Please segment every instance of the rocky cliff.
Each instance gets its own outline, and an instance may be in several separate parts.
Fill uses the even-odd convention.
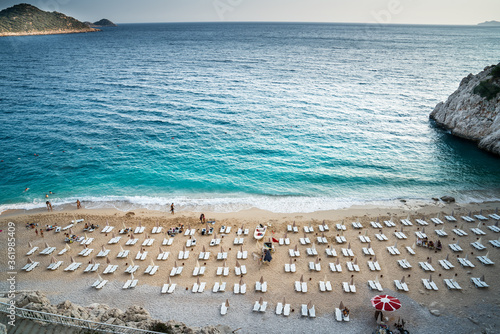
[[[0,36],[32,35],[73,33],[98,31],[98,29],[91,28],[82,22],[58,12],[49,12],[43,11],[34,6],[27,4],[20,4],[0,11]]]
[[[439,103],[431,113],[430,118],[435,121],[437,125],[449,130],[454,135],[477,142],[479,147],[500,156],[500,64],[489,66],[476,75],[470,74],[462,80],[457,90],[444,102]]]
[[[39,291],[18,293],[15,298],[16,306],[22,308],[56,314],[76,318],[109,324],[123,326],[168,333],[176,334],[180,333],[201,334],[220,334],[233,333],[229,327],[221,325],[213,326],[207,326],[202,328],[196,327],[189,327],[182,323],[171,320],[164,322],[152,319],[148,311],[141,307],[137,306],[131,306],[125,311],[102,304],[92,304],[86,307],[79,306],[68,301],[63,302],[57,305],[52,305],[46,296]]]

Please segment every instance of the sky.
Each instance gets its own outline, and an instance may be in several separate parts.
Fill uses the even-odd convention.
[[[43,10],[58,11],[82,21],[96,21],[102,18],[106,18],[116,23],[175,22],[257,21],[314,22],[382,23],[391,24],[434,24],[457,25],[473,25],[485,21],[496,20],[500,21],[500,0],[33,0],[0,0],[0,10],[25,1]]]

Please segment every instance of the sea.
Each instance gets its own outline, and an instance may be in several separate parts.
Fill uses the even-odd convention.
[[[455,137],[429,120],[430,112],[456,90],[462,78],[500,61],[500,29],[495,27],[310,23],[216,23],[195,23],[122,24],[93,33],[8,37],[0,37],[0,210],[44,208],[48,197],[56,211],[79,200],[88,208],[115,208],[125,211],[143,208],[168,212],[173,202],[177,211],[196,211],[231,212],[254,208],[284,213],[339,209],[371,203],[381,205],[407,200],[425,200],[450,194],[460,202],[480,202],[500,199],[500,159],[477,148],[475,144]]]

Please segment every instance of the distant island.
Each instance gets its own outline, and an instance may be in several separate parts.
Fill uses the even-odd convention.
[[[96,27],[116,27],[117,25],[111,21],[107,19],[102,19],[93,23],[88,21],[84,22],[87,26],[95,28]]]
[[[486,21],[478,24],[478,26],[489,26],[500,27],[500,22],[498,21],[494,21],[494,20],[492,21]]]
[[[93,28],[74,18],[70,17],[58,12],[49,12],[43,11],[29,4],[23,3],[0,11],[0,36],[42,35],[50,34],[78,33],[100,31],[97,29]]]

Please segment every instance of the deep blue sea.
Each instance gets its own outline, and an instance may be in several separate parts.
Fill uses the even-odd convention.
[[[53,205],[83,201],[86,207],[115,207],[126,210],[142,207],[167,211],[169,203],[175,202],[178,210],[233,211],[253,207],[280,212],[303,212],[344,207],[374,201],[389,201],[400,198],[426,199],[446,195],[456,196],[459,201],[500,199],[500,159],[481,151],[473,144],[454,137],[430,123],[428,116],[438,102],[443,101],[457,88],[462,78],[500,61],[500,29],[471,26],[430,26],[281,23],[165,23],[161,24],[125,24],[96,33],[0,38],[0,210],[45,207],[45,193],[54,192],[49,197]]]

